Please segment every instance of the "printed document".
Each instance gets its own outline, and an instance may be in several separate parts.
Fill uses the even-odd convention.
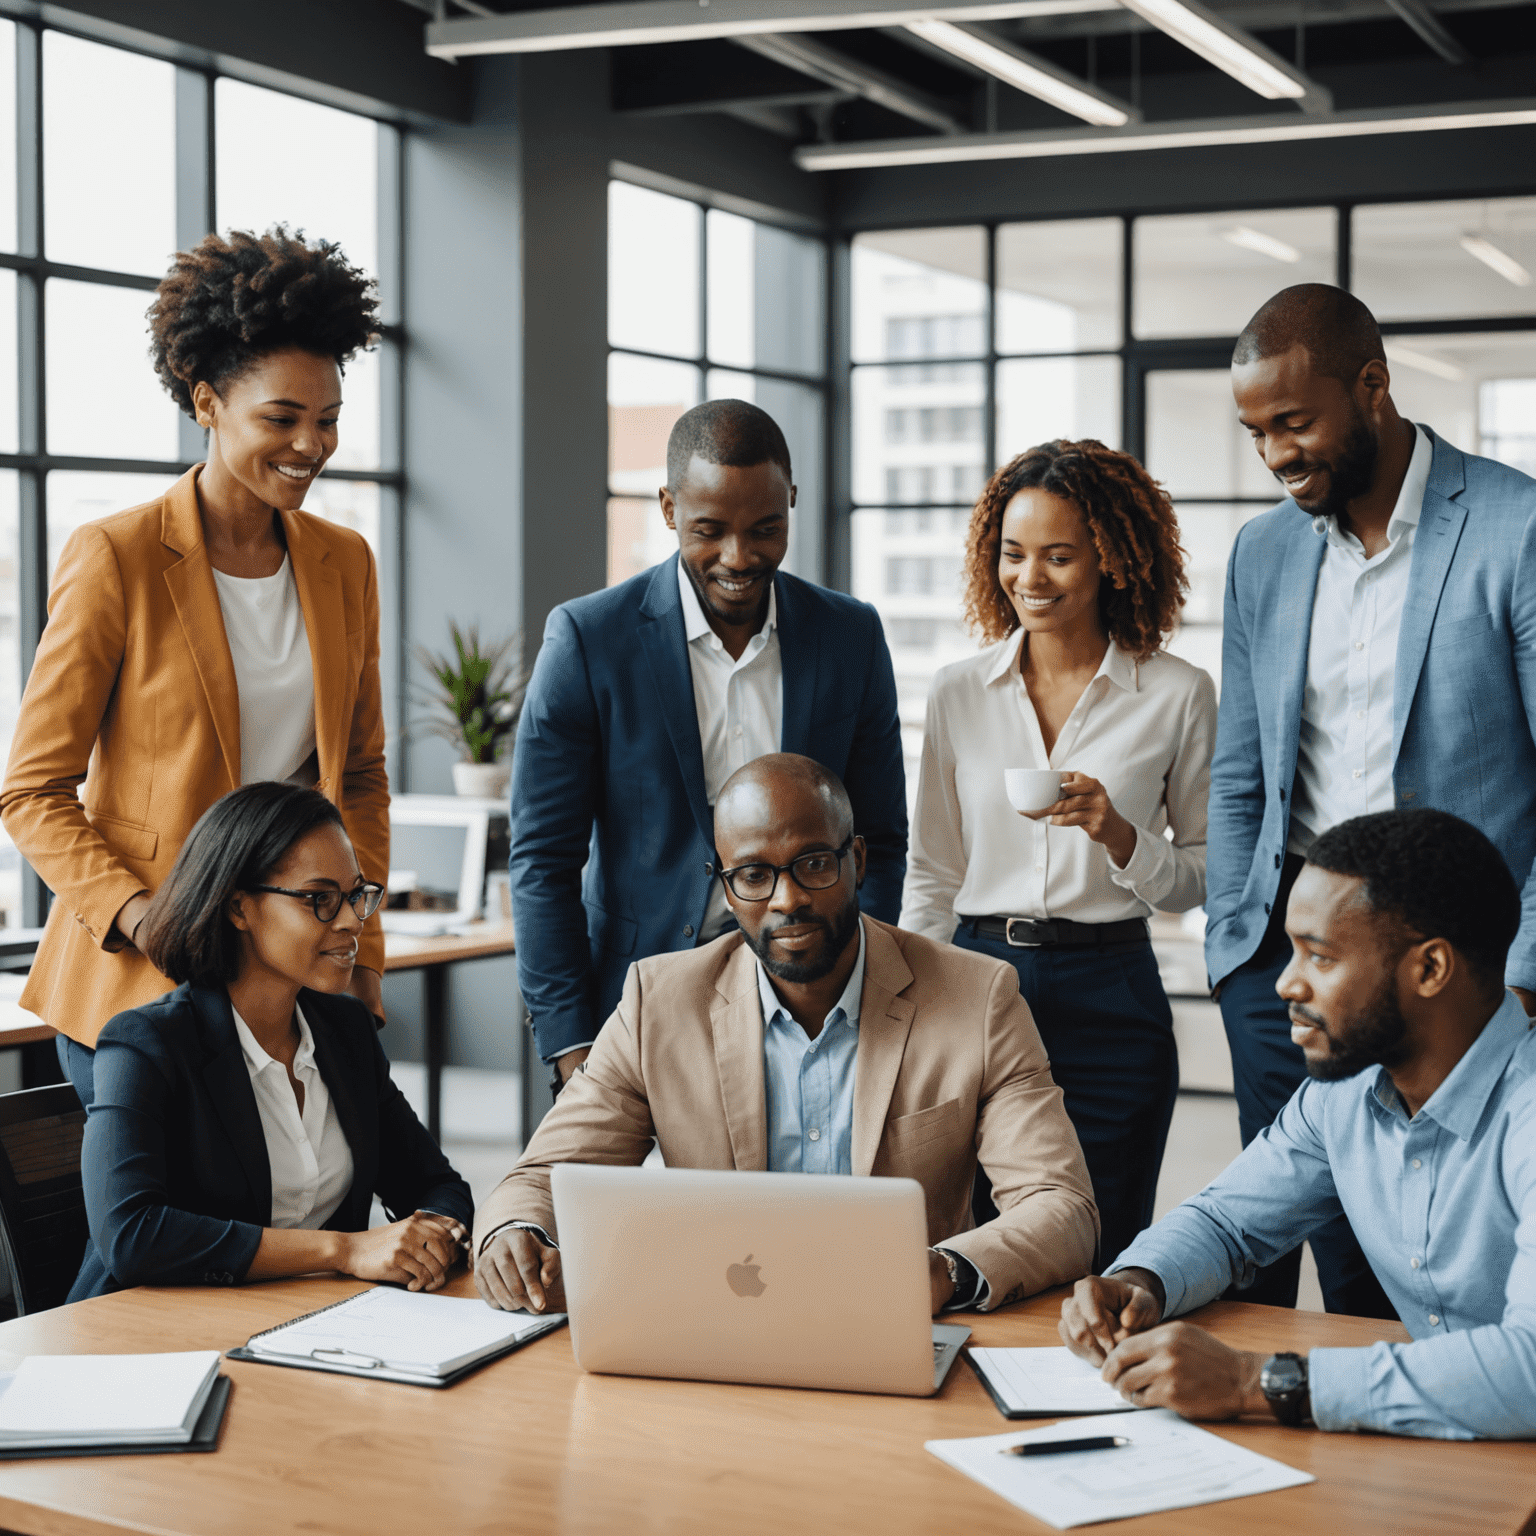
[[[220,1357],[217,1350],[152,1354],[33,1356],[24,1359],[13,1375],[0,1377],[0,1448],[33,1450],[123,1444],[187,1444],[217,1377]]]
[[[1100,1377],[1099,1369],[1074,1355],[1065,1347],[1011,1348],[972,1348],[968,1356],[1002,1412],[1008,1417],[1055,1416],[1068,1414],[1134,1411],[1134,1407]]]
[[[1315,1478],[1199,1428],[1166,1409],[1148,1409],[1129,1416],[1102,1416],[997,1436],[927,1442],[926,1449],[1028,1513],[1058,1529],[1205,1504],[1302,1485]],[[1002,1454],[1002,1448],[1034,1440],[1057,1440],[1100,1435],[1123,1436],[1132,1442],[1121,1448],[1026,1458]]]

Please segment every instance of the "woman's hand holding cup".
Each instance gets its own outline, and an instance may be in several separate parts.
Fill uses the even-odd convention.
[[[1135,852],[1136,828],[1116,811],[1103,785],[1091,776],[1073,771],[1005,769],[1005,787],[1011,804],[1020,814],[1032,820],[1048,819],[1051,826],[1080,826],[1092,840],[1105,847],[1117,867],[1124,869]],[[1046,800],[1052,789],[1054,779],[1055,799]]]

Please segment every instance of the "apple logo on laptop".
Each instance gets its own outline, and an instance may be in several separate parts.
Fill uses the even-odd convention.
[[[730,1265],[726,1272],[727,1283],[736,1295],[742,1297],[757,1297],[766,1290],[766,1284],[759,1279],[760,1266],[752,1263],[752,1255],[748,1254],[742,1263]]]

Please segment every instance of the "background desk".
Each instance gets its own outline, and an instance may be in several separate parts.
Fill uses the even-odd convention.
[[[787,1536],[814,1532],[887,1536],[1011,1536],[1048,1530],[924,1452],[925,1439],[1007,1431],[967,1364],[958,1362],[939,1397],[923,1400],[591,1376],[576,1367],[565,1329],[441,1392],[260,1365],[224,1362],[235,1386],[217,1454],[0,1463],[0,1527],[32,1536],[99,1536],[126,1530],[181,1536],[231,1536],[299,1529],[331,1536],[393,1536],[396,1532],[519,1533]],[[1305,1487],[1115,1524],[1115,1536],[1325,1532],[1505,1536],[1536,1530],[1536,1446],[1328,1435],[1253,1420],[1216,1431],[1317,1476]],[[230,1348],[257,1330],[355,1292],[361,1282],[313,1279],[231,1289],[132,1290],[0,1325],[0,1352],[23,1353]],[[1200,1318],[1235,1346],[1270,1349],[1406,1337],[1393,1325],[1219,1302]],[[976,1343],[996,1346],[1054,1344],[1060,1291],[973,1322]],[[451,1291],[471,1295],[471,1282],[459,1276]]]
[[[391,932],[385,935],[385,973],[421,970],[423,978],[423,1052],[426,1070],[427,1128],[435,1140],[441,1141],[441,1080],[447,1054],[447,974],[449,966],[470,960],[508,954],[515,951],[513,924],[509,921],[471,923],[464,933],[423,939]],[[519,1019],[512,1022],[519,1042],[519,1070],[525,1080],[528,1072],[527,1031]]]

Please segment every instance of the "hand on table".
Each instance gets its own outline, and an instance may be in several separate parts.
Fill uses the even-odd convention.
[[[1062,774],[1061,799],[1039,812],[1019,812],[1033,821],[1048,818],[1051,826],[1080,826],[1092,840],[1104,846],[1117,866],[1124,869],[1135,852],[1136,834],[1135,827],[1115,809],[1102,783],[1082,773],[1067,771]]]
[[[1129,1269],[1107,1276],[1089,1276],[1077,1281],[1072,1294],[1063,1301],[1058,1333],[1071,1352],[1095,1366],[1102,1366],[1118,1345],[1132,1335],[1154,1327],[1161,1319],[1164,1301],[1161,1284],[1149,1271]]]
[[[360,1278],[404,1284],[409,1291],[435,1291],[442,1286],[459,1255],[466,1232],[460,1223],[437,1213],[417,1211],[412,1216],[385,1226],[355,1233],[343,1234],[342,1271]]]
[[[534,1233],[520,1228],[507,1228],[493,1235],[475,1261],[474,1280],[481,1297],[492,1307],[510,1311],[525,1310],[532,1313],[565,1311],[560,1251],[542,1244]]]
[[[1259,1385],[1265,1355],[1231,1349],[1201,1327],[1176,1321],[1126,1338],[1112,1350],[1101,1371],[1102,1378],[1138,1407],[1166,1407],[1189,1419],[1223,1420],[1247,1412],[1267,1412],[1268,1404]]]

